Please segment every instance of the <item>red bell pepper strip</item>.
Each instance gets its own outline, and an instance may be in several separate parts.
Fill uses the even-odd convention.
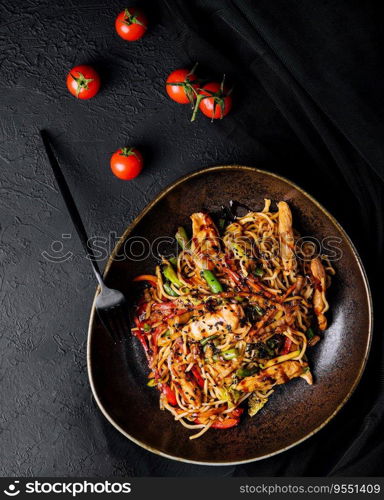
[[[211,426],[211,428],[221,429],[225,429],[233,427],[239,424],[240,418],[227,418],[223,420],[221,420],[217,419]],[[200,424],[202,423],[199,419],[195,419],[193,423]]]
[[[204,380],[202,376],[199,368],[195,364],[191,370],[192,373],[196,381],[200,388],[204,388],[204,384],[205,384]]]
[[[225,414],[227,415],[225,419],[218,418],[211,426],[213,428],[224,429],[236,426],[240,422],[240,417],[245,409],[237,407],[232,412]],[[221,411],[221,409],[213,409],[207,411],[204,416],[207,417],[214,414],[218,411]],[[197,424],[201,424],[201,422],[198,418],[193,421]]]
[[[153,304],[152,309],[154,310],[158,310],[162,312],[167,312],[173,310],[176,306],[176,304],[172,301],[168,301],[164,302],[158,303]]]
[[[218,420],[211,425],[211,428],[222,429],[227,429],[232,427],[237,426],[240,420],[239,418],[227,418],[223,420]]]
[[[145,301],[140,301],[142,302],[138,303],[136,308],[135,315],[139,318],[144,312],[146,308],[147,304]]]
[[[157,277],[153,275],[138,275],[140,276],[136,276],[133,280],[134,282],[145,281],[149,281],[152,285],[156,287],[157,285]]]
[[[178,405],[175,393],[174,392],[167,384],[162,384],[161,386],[161,390],[164,395],[165,395],[167,400],[169,404],[173,406],[177,406]]]
[[[143,329],[143,327],[138,317],[136,316],[134,316],[134,321],[137,328],[141,330]]]
[[[133,332],[134,336],[139,340],[142,345],[145,352],[145,354],[148,360],[150,359],[150,357],[148,351],[148,346],[146,338],[142,333],[138,332]]]
[[[283,349],[280,354],[283,355],[288,354],[290,351],[292,343],[292,340],[288,337],[286,337],[285,342],[283,348]]]
[[[238,407],[228,414],[228,416],[232,418],[236,418],[240,417],[243,413],[244,412],[244,408],[242,408]]]

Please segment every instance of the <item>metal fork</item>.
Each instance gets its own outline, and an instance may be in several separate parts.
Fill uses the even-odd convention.
[[[41,129],[40,133],[45,149],[57,183],[71,218],[79,237],[87,256],[91,262],[92,268],[100,287],[96,300],[95,306],[99,316],[100,320],[115,342],[123,340],[130,331],[130,323],[127,302],[123,294],[119,291],[106,286],[102,277],[92,249],[88,245],[88,237],[81,218],[68,186],[52,148],[47,132]]]

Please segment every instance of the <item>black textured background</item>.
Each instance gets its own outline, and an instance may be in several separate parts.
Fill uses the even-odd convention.
[[[244,64],[240,65],[233,45],[224,50],[212,50],[208,37],[201,37],[198,29],[192,30],[168,9],[172,1],[149,0],[135,3],[146,8],[151,27],[141,42],[124,42],[114,33],[114,18],[127,4],[118,0],[1,0],[0,5],[0,402],[0,474],[13,476],[34,475],[66,475],[71,476],[284,474],[325,473],[340,454],[348,446],[351,436],[340,435],[338,442],[327,442],[328,433],[337,434],[337,429],[347,418],[353,433],[361,424],[361,420],[352,418],[351,407],[358,406],[364,393],[367,406],[371,400],[361,388],[340,415],[316,437],[279,457],[248,466],[208,468],[173,462],[148,453],[125,439],[106,422],[92,401],[86,370],[86,332],[89,312],[95,288],[94,278],[75,235],[70,239],[62,239],[62,234],[72,234],[73,230],[43,153],[38,135],[39,128],[46,128],[51,134],[65,173],[90,235],[107,236],[110,231],[121,234],[127,225],[159,190],[181,175],[204,166],[233,163],[254,165],[284,174],[308,190],[331,210],[354,238],[367,263],[369,254],[351,218],[352,194],[330,162],[327,177],[314,164],[314,156],[273,100]],[[189,109],[172,102],[164,94],[164,79],[176,67],[191,66],[199,60],[201,72],[219,79],[224,71],[235,88],[233,112],[222,122],[212,123],[202,115],[193,125],[189,121]],[[67,92],[64,79],[70,67],[82,63],[95,65],[103,78],[101,93],[90,101],[78,101]],[[133,144],[142,149],[146,164],[141,176],[129,183],[114,178],[109,169],[109,155],[120,146]],[[62,264],[54,264],[41,257],[56,239],[63,242],[65,250],[73,252],[73,258]],[[222,32],[215,46],[225,47],[226,32]],[[372,385],[368,372],[362,386]],[[191,6],[200,2],[183,2]]]

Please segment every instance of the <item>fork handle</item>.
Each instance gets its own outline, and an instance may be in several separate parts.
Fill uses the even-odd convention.
[[[46,130],[41,130],[40,133],[45,149],[57,183],[71,218],[86,254],[90,261],[95,275],[101,287],[103,287],[104,283],[92,249],[88,245],[88,237],[78,210],[64,176],[54,153]]]

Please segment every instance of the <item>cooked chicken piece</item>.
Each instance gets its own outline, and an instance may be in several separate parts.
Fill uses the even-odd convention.
[[[292,225],[292,214],[290,209],[287,203],[283,201],[278,203],[279,220],[278,225],[278,229],[280,245],[280,253],[284,269],[286,273],[288,273],[296,268],[296,262],[294,254],[294,239]]]
[[[313,383],[313,377],[311,372],[309,368],[307,368],[304,372],[304,373],[299,376],[304,379],[309,385],[312,385]]]
[[[198,408],[201,404],[201,391],[197,384],[192,379],[190,374],[185,372],[186,366],[181,364],[175,363],[173,370],[175,375],[173,380],[180,385],[185,400],[187,404],[193,407]]]
[[[171,326],[176,327],[176,328],[179,327],[184,324],[192,317],[193,313],[191,310],[180,315],[170,319],[168,324]]]
[[[324,313],[328,308],[328,304],[325,299],[326,283],[326,276],[324,268],[319,258],[317,257],[311,261],[311,272],[315,280],[315,288],[313,296],[313,301],[315,313],[316,314],[320,330],[325,330],[327,327],[327,320]]]
[[[301,364],[297,361],[286,361],[267,368],[261,371],[257,375],[246,377],[237,385],[236,389],[243,392],[264,391],[270,390],[273,386],[283,384],[296,377],[298,377],[303,374],[307,364]]]
[[[295,285],[294,293],[295,295],[299,294],[304,284],[305,280],[306,279],[302,276],[298,276],[296,282],[296,287]]]
[[[200,318],[184,326],[181,332],[188,335],[193,340],[198,341],[206,337],[213,335],[218,335],[224,333],[228,333],[228,331],[234,331],[239,327],[240,309],[237,304],[228,304],[212,313],[203,314]]]
[[[218,230],[209,215],[202,213],[195,213],[191,215],[193,235],[191,245],[191,249],[192,255],[199,268],[211,270],[215,267],[220,249],[220,243]]]

